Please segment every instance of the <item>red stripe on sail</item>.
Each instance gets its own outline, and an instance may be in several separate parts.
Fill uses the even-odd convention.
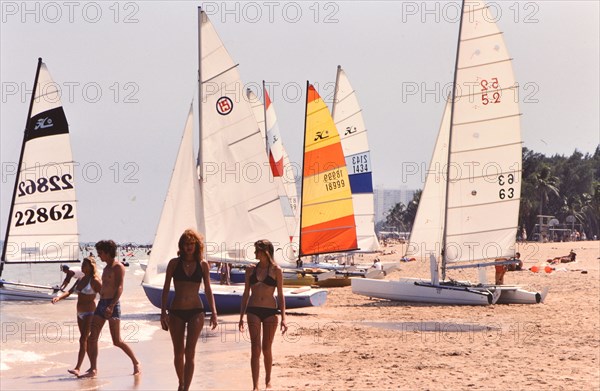
[[[265,106],[267,110],[270,107],[271,103],[270,97],[269,96],[266,89],[265,91],[264,89],[265,99]]]
[[[304,178],[324,172],[345,166],[345,160],[342,149],[338,143],[334,144],[310,151],[305,151],[304,164]]]
[[[320,96],[312,84],[309,84],[307,94],[308,95],[307,99],[307,103],[309,103],[313,101],[321,98]]]
[[[279,177],[283,176],[283,156],[279,161],[275,162],[272,154],[270,151],[269,156],[269,161],[272,172],[274,177]]]
[[[357,249],[357,241],[354,216],[350,215],[326,222],[303,228],[301,232],[301,255],[307,255],[343,251]]]

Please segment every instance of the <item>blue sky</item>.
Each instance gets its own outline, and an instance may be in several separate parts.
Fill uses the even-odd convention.
[[[313,81],[324,98],[332,97],[337,64],[342,64],[359,96],[370,139],[376,186],[420,188],[437,134],[445,97],[452,81],[458,28],[458,2],[194,2],[190,1],[86,2],[35,2],[3,1],[0,34],[0,77],[2,97],[0,125],[2,176],[0,223],[3,238],[8,210],[37,59],[42,56],[63,94],[63,105],[71,128],[74,159],[79,163],[77,175],[81,239],[90,242],[103,238],[143,243],[152,242],[189,106],[196,92],[197,48],[197,5],[203,5],[234,60],[239,63],[243,81],[253,88],[266,80],[271,86],[270,94],[278,115],[283,142],[293,162],[301,162],[305,80]],[[592,152],[599,143],[599,2],[593,1],[489,2],[512,57],[521,94],[523,146],[548,155]]]

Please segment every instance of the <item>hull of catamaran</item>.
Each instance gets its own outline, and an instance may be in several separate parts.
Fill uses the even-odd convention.
[[[0,301],[50,301],[56,294],[49,292],[42,292],[28,289],[13,287],[2,286],[4,287],[0,287]]]
[[[500,296],[496,302],[496,304],[536,304],[543,303],[544,300],[548,291],[546,289],[541,292],[534,292],[525,290],[518,286],[492,285],[483,285],[483,286],[473,287],[473,289],[482,290],[488,290],[492,291],[496,290],[500,292]]]
[[[423,303],[428,303],[450,305],[485,305],[494,304],[498,299],[500,295],[500,291],[491,291],[475,290],[469,287],[452,286],[448,285],[433,284],[428,280],[412,278],[405,278],[398,280],[392,280],[362,279],[356,278],[352,280],[352,292],[359,295],[390,300]]]
[[[327,297],[327,291],[320,289],[312,289],[307,287],[298,289],[294,288],[284,288],[284,292],[286,309],[320,306],[324,304]],[[241,306],[241,302],[244,289],[244,285],[235,285],[229,286],[213,285],[212,289],[217,311],[219,314],[234,313],[239,313]],[[150,302],[156,307],[161,308],[162,287],[146,284],[142,284],[144,290]],[[205,308],[210,309],[209,305],[203,290],[201,290],[199,294]],[[169,294],[169,303],[173,300],[175,293],[172,287]]]

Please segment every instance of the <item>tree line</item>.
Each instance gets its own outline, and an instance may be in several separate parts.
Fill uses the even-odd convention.
[[[593,154],[584,154],[576,150],[569,156],[560,155],[546,156],[523,147],[521,193],[519,219],[519,226],[525,228],[529,234],[529,240],[536,229],[536,225],[539,221],[538,215],[554,216],[560,223],[569,227],[574,227],[588,238],[600,237],[600,144]],[[422,190],[417,190],[408,205],[399,202],[389,210],[384,221],[378,224],[378,230],[383,227],[394,228],[400,231],[410,231],[413,225],[421,196]]]

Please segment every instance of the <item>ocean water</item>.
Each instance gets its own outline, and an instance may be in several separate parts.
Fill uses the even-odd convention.
[[[0,302],[0,373],[3,377],[21,375],[24,368],[34,366],[42,373],[55,366],[55,357],[65,353],[72,354],[72,363],[75,362],[78,349],[79,332],[76,319],[76,296],[72,295],[69,299],[53,304],[49,301],[26,302],[6,301]],[[144,273],[139,264],[139,259],[146,257],[145,251],[138,251],[135,256],[127,256],[130,265],[126,270],[124,289],[121,301],[122,312],[121,327],[121,336],[126,342],[135,343],[151,340],[154,334],[160,330],[159,321],[159,310],[148,301],[142,288],[141,283]],[[2,278],[8,281],[26,282],[53,286],[61,283],[65,275],[60,270],[60,264],[41,264],[37,265],[6,265]],[[112,345],[107,325],[100,339],[101,347]],[[97,259],[100,274],[105,264]]]

